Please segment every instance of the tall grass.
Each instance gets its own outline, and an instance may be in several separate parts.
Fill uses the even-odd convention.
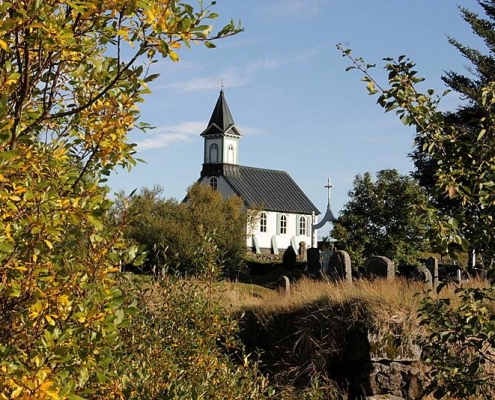
[[[233,310],[254,309],[265,312],[281,312],[300,308],[313,303],[324,301],[332,303],[341,303],[353,299],[366,299],[372,301],[379,300],[393,305],[399,309],[409,310],[418,308],[419,300],[417,294],[424,291],[425,287],[418,283],[397,279],[393,281],[377,280],[373,281],[361,280],[351,283],[343,282],[319,281],[303,278],[291,284],[290,295],[281,295],[275,290],[269,290],[258,286],[239,283],[227,283],[224,289],[224,304]]]
[[[398,278],[391,281],[381,279],[373,280],[358,280],[351,283],[342,281],[321,281],[303,278],[291,284],[290,295],[284,295],[275,290],[271,290],[258,285],[233,282],[225,282],[218,286],[222,292],[222,302],[225,307],[233,311],[250,309],[268,313],[289,311],[324,301],[334,304],[346,302],[352,299],[358,299],[385,304],[399,312],[410,312],[415,313],[420,303],[421,297],[427,293],[433,297],[443,298],[447,297],[451,298],[453,307],[457,305],[458,298],[453,292],[461,285],[452,283],[445,286],[439,294],[429,286],[419,282]],[[468,287],[486,287],[488,283],[483,280],[475,279],[461,284]]]

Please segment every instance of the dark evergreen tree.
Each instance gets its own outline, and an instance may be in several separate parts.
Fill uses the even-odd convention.
[[[495,0],[477,0],[485,13],[484,17],[464,7],[459,7],[462,17],[471,27],[473,32],[482,39],[486,46],[486,52],[464,45],[453,37],[449,37],[449,42],[468,60],[472,67],[465,74],[450,70],[446,72],[442,78],[449,89],[458,93],[464,102],[457,110],[444,113],[446,127],[453,127],[456,134],[455,140],[470,143],[480,139],[485,141],[487,159],[492,154],[491,137],[479,138],[479,121],[484,118],[489,119],[489,110],[482,105],[482,89],[495,80]],[[480,209],[488,206],[481,203],[470,207],[467,213],[458,197],[451,197],[447,192],[440,196],[434,194],[430,200],[443,213],[449,215],[463,215],[464,220],[459,221],[463,236],[467,238],[471,244],[471,249],[479,253],[483,253],[485,245],[476,239],[480,237],[476,229],[483,226],[480,222]],[[415,166],[415,170],[412,175],[429,193],[433,193],[438,179],[437,172],[439,168],[438,161],[427,154],[427,150],[424,146],[426,138],[417,137],[419,144],[411,155]],[[458,158],[460,163],[468,167],[471,161],[469,156],[456,153],[454,149],[458,148],[455,144],[446,142],[445,147],[445,152],[454,158]],[[470,183],[466,182],[465,186],[469,187]],[[463,213],[457,212],[463,208]]]

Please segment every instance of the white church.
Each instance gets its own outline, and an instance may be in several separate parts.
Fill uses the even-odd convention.
[[[287,172],[239,165],[239,144],[242,134],[236,126],[226,101],[222,89],[207,127],[201,134],[204,139],[204,160],[199,181],[202,184],[208,184],[214,189],[219,191],[225,198],[235,195],[240,196],[248,209],[261,210],[256,226],[248,229],[247,241],[246,245],[256,253],[265,253],[278,254],[292,245],[296,253],[300,242],[305,242],[308,247],[316,246],[316,229],[321,226],[330,211],[329,206],[324,218],[320,223],[316,225],[316,216],[321,213],[290,176]]]

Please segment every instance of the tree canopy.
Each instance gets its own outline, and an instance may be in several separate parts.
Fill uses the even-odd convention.
[[[235,34],[240,29],[230,24],[215,34],[207,22],[217,16],[208,7],[196,9],[186,3],[175,0],[18,0],[0,2],[0,265],[0,398],[66,398],[77,394],[87,396],[97,393],[104,398],[116,397],[120,388],[112,368],[119,327],[126,323],[128,310],[114,281],[114,274],[120,262],[130,256],[120,232],[122,227],[114,228],[105,226],[102,221],[112,204],[107,198],[105,176],[116,166],[132,167],[134,148],[126,139],[130,130],[140,126],[138,106],[155,76],[149,75],[147,67],[161,56],[177,61],[177,48],[201,42],[212,48],[211,40]]]
[[[233,273],[241,268],[246,250],[246,229],[248,221],[248,214],[244,208],[242,199],[236,196],[224,200],[219,192],[206,185],[194,184],[188,190],[186,202],[179,203],[174,199],[161,198],[162,188],[157,186],[152,189],[145,188],[127,200],[122,193],[117,203],[118,219],[126,218],[128,222],[124,231],[124,236],[138,245],[146,247],[148,255],[146,265],[148,270],[155,268],[160,271],[164,269],[171,273],[178,273],[189,276],[203,276],[206,272],[202,261],[204,248],[208,243],[215,249],[212,260],[218,272],[217,277]]]
[[[480,131],[479,123],[490,118],[486,105],[482,105],[483,88],[495,81],[495,38],[493,34],[493,26],[495,22],[494,3],[490,1],[480,1],[479,3],[485,13],[485,18],[464,7],[459,7],[462,17],[470,26],[473,32],[482,39],[486,45],[487,53],[483,53],[479,50],[463,44],[451,36],[447,39],[472,66],[469,70],[469,74],[448,70],[442,78],[448,88],[458,93],[463,100],[463,104],[455,110],[443,112],[445,126],[449,129],[455,130],[455,142],[465,143],[467,147],[472,143],[477,141],[484,150],[477,153],[481,160],[486,160],[489,155],[488,149],[491,145],[491,138]],[[458,196],[435,195],[435,188],[438,179],[437,174],[439,160],[437,156],[432,156],[425,148],[427,138],[417,137],[418,144],[411,155],[415,165],[414,175],[423,186],[432,194],[431,200],[435,207],[447,215],[456,215],[459,222],[458,226],[462,236],[470,242],[470,248],[483,255],[486,249],[486,244],[479,240],[482,235],[478,228],[485,231],[486,227],[482,216],[486,211],[486,206],[480,203],[465,207]],[[464,155],[460,152],[457,144],[452,141],[444,141],[444,153],[458,159],[456,163],[464,169],[469,169],[473,154]],[[459,177],[463,187],[469,190],[471,183],[465,178],[463,183]]]
[[[418,185],[412,178],[400,175],[396,170],[383,170],[376,173],[376,182],[368,171],[363,176],[359,175],[354,179],[353,188],[348,194],[350,199],[345,205],[331,233],[332,237],[337,240],[337,246],[348,252],[355,265],[362,265],[366,258],[373,256],[386,256],[398,264],[410,264],[415,262],[422,251],[429,250],[426,236],[427,226],[425,215],[421,213],[419,209],[425,202],[425,195]]]

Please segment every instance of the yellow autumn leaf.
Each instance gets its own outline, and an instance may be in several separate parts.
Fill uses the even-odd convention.
[[[69,299],[67,295],[63,295],[59,297],[59,303],[64,306],[70,305],[69,304]]]
[[[21,386],[18,386],[11,394],[11,399],[15,399],[19,397],[22,393],[23,389]]]
[[[169,55],[172,61],[177,62],[179,60],[179,56],[174,51],[170,50],[169,53]]]
[[[53,381],[48,380],[43,383],[40,387],[40,391],[51,399],[56,400],[60,399],[59,392],[57,388],[55,386]]]
[[[8,45],[7,44],[4,40],[0,39],[0,46],[3,50],[7,50],[8,49]]]

